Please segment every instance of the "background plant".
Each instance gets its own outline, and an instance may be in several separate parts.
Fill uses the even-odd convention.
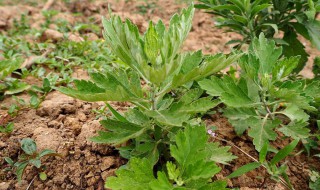
[[[34,143],[33,139],[27,138],[25,138],[21,140],[21,148],[24,152],[23,154],[19,155],[18,161],[14,162],[11,158],[7,157],[5,159],[6,162],[14,169],[17,176],[19,183],[22,179],[23,174],[27,166],[30,165],[35,166],[37,169],[41,179],[44,179],[45,175],[43,172],[45,168],[42,164],[40,159],[49,156],[59,156],[59,154],[55,153],[55,151],[47,149],[45,149],[40,152],[37,151],[37,147],[35,141]]]
[[[320,40],[319,36],[320,28],[320,21],[316,20],[316,16],[320,11],[320,2],[317,0],[258,0],[254,1],[246,0],[199,0],[200,4],[196,5],[197,8],[204,9],[210,13],[219,16],[216,19],[216,26],[227,28],[228,33],[230,31],[238,33],[244,38],[242,39],[236,39],[229,42],[230,43],[238,43],[237,47],[240,47],[244,44],[249,44],[262,32],[265,34],[266,38],[274,40],[283,47],[283,54],[288,57],[298,55],[302,55],[298,65],[294,71],[299,72],[304,66],[308,59],[308,54],[306,53],[304,45],[298,40],[298,33],[308,40],[309,40],[320,50]],[[280,38],[277,31],[282,31],[284,35]]]
[[[253,138],[253,143],[259,152],[265,142],[276,140],[277,136],[275,129],[287,136],[297,139],[303,139],[309,137],[309,129],[305,127],[308,126],[309,116],[307,113],[316,113],[317,109],[314,106],[319,99],[319,81],[309,81],[302,79],[297,79],[291,76],[292,71],[298,66],[300,56],[280,59],[282,52],[282,47],[276,47],[275,42],[267,40],[262,33],[259,38],[255,38],[250,46],[248,54],[242,56],[239,63],[241,70],[240,77],[235,77],[235,73],[218,78],[214,76],[209,79],[205,79],[199,82],[200,87],[205,90],[212,96],[218,96],[227,107],[224,111],[224,114],[235,128],[236,133],[240,135],[248,129],[248,135]]]
[[[0,125],[0,133],[4,133],[9,134],[13,131],[14,127],[14,123],[10,122],[5,125]]]

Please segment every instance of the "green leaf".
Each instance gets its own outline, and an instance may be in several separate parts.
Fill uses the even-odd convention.
[[[34,154],[37,150],[37,148],[36,144],[33,139],[29,138],[25,138],[23,139],[22,139],[20,143],[21,145],[22,150],[27,154],[30,155]]]
[[[220,96],[225,90],[223,86],[223,81],[221,80],[217,77],[213,76],[209,81],[209,79],[205,79],[198,82],[199,86],[200,84],[201,89],[205,90],[207,93],[208,94],[212,96]]]
[[[286,146],[282,149],[274,156],[270,162],[273,165],[277,164],[279,162],[290,154],[294,149],[298,143],[300,141],[297,139],[293,141],[288,145]]]
[[[271,4],[262,4],[254,6],[250,13],[251,18],[256,16],[256,14],[257,14],[263,10],[271,6]]]
[[[289,136],[295,139],[303,139],[308,138],[310,134],[309,133],[310,131],[311,130],[306,127],[308,124],[308,123],[301,121],[293,121],[286,125],[285,125],[278,129],[281,132],[287,136]]]
[[[261,149],[261,151],[259,153],[259,161],[262,165],[266,159],[267,154],[268,150],[269,143],[267,142],[266,142]]]
[[[158,55],[160,52],[160,45],[157,32],[156,31],[154,27],[152,22],[150,22],[148,30],[145,35],[145,43],[144,50],[147,56],[151,62],[151,64],[156,64],[156,59]]]
[[[20,67],[22,63],[22,59],[18,58],[13,58],[15,59],[5,60],[1,60],[0,63],[0,80],[2,80],[9,75],[14,71]]]
[[[181,72],[183,73],[187,73],[191,71],[199,65],[203,60],[203,56],[201,51],[199,49],[199,51],[192,53],[188,53],[185,57],[182,64],[181,68]]]
[[[51,90],[51,86],[50,82],[48,78],[45,78],[43,81],[43,87],[42,87],[44,92],[49,92]]]
[[[309,22],[304,23],[308,31],[312,44],[316,46],[318,50],[319,49],[320,51],[320,39],[319,35],[320,31],[320,21],[313,19],[315,20],[307,21]]]
[[[291,57],[299,55],[300,57],[298,64],[297,66],[296,63],[292,63],[295,65],[295,68],[293,68],[293,64],[291,67],[288,62],[288,64],[287,67],[291,69],[291,68],[295,69],[293,71],[296,73],[300,72],[303,68],[308,60],[309,55],[308,54],[305,50],[305,48],[304,46],[297,37],[296,33],[289,31],[284,35],[283,40],[285,41],[289,44],[287,45],[283,45],[283,53],[287,58],[288,56],[290,62],[290,58],[293,62],[294,61]],[[289,70],[288,73],[290,73]]]
[[[253,162],[251,163],[250,163],[240,167],[241,168],[236,169],[236,171],[235,171],[228,176],[226,177],[229,178],[233,178],[238,177],[244,174],[257,168],[261,166],[261,164],[257,162]]]
[[[289,104],[285,110],[284,110],[280,112],[290,118],[291,121],[296,121],[294,120],[301,121],[299,120],[304,121],[308,121],[309,119],[309,115],[307,114],[301,109],[297,106],[295,105]]]
[[[188,121],[191,115],[185,112],[180,113],[171,111],[170,109],[166,110],[160,110],[162,111],[154,110],[149,110],[145,112],[146,115],[152,118],[153,118],[158,122],[164,125],[173,126],[182,126],[183,122],[184,122]]]
[[[275,127],[279,126],[280,122],[279,120],[269,121],[271,120],[261,120],[259,124],[250,128],[248,135],[253,138],[253,144],[255,145],[255,149],[260,152],[262,148],[265,143],[266,142],[270,140],[275,140],[277,136],[277,133],[275,133],[274,128],[277,128]]]
[[[154,165],[158,162],[159,156],[158,143],[154,141],[150,137],[148,138],[144,138],[143,137],[135,139],[136,143],[134,148],[130,153],[132,157],[146,158]]]
[[[40,101],[37,95],[32,95],[30,101],[30,106],[33,108],[38,108],[38,107],[40,103]]]
[[[128,123],[129,122],[134,123],[134,124],[141,125],[141,126],[146,124],[146,123],[150,122],[149,118],[143,113],[136,108],[130,108],[132,109],[128,109],[128,110],[124,115]],[[120,121],[124,122],[123,120],[119,120],[118,118],[116,118]]]
[[[242,85],[241,83],[237,84],[235,80],[228,76],[226,76],[221,79],[218,79],[214,77],[211,78],[211,82],[206,79],[204,81],[200,81],[199,83],[200,87],[207,91],[209,94],[215,96],[220,95],[221,97],[222,102],[232,107],[251,107],[255,102],[249,96],[247,87]]]
[[[114,109],[113,108],[110,104],[106,103],[107,106],[112,113],[115,117],[116,119],[122,122],[127,122],[129,121]]]
[[[262,32],[259,36],[259,39],[255,38],[251,46],[251,51],[256,55],[260,62],[260,65],[259,72],[266,74],[271,73],[273,68],[278,60],[282,53],[282,48],[280,47],[276,47],[275,42],[271,40],[267,40]]]
[[[303,91],[306,95],[312,97],[314,101],[319,102],[320,100],[320,81],[312,81],[312,82],[306,85]]]
[[[39,169],[41,166],[41,160],[39,159],[31,159],[30,158],[29,163],[33,165],[37,168]]]
[[[180,73],[177,75],[175,75],[172,81],[169,85],[170,85],[167,90],[177,87],[178,87],[189,82],[199,80],[211,75],[225,68],[237,60],[241,55],[237,54],[235,55],[231,55],[227,57],[221,54],[216,54],[218,55],[210,56],[208,57],[201,62],[201,64],[196,67],[189,72],[187,73]]]
[[[218,5],[208,8],[211,10],[218,10],[216,11],[225,10],[229,10],[234,12],[238,14],[241,14],[242,10],[238,7],[235,5],[227,4],[229,5],[225,4],[227,5]]]
[[[6,95],[10,95],[17,94],[29,89],[31,86],[24,82],[19,81],[18,80],[16,84],[15,82],[15,84],[11,86],[7,89],[6,90],[4,94]]]
[[[216,181],[212,182],[214,183],[209,183],[209,184],[199,188],[199,190],[228,190],[228,188],[226,188],[227,184],[227,182],[225,181],[218,180]]]
[[[194,127],[188,126],[183,132],[181,131],[178,132],[175,138],[176,142],[176,145],[170,145],[170,151],[172,156],[176,161],[181,171],[185,171],[181,177],[183,181],[187,182],[199,179],[210,179],[212,176],[220,171],[220,168],[215,165],[214,162],[207,161],[208,155],[210,153],[205,150],[208,137],[204,126],[200,126]]]
[[[45,172],[40,172],[39,174],[39,178],[43,181],[45,181],[47,178],[47,176]]]
[[[316,109],[312,106],[310,106],[309,102],[310,102],[309,98],[301,94],[303,90],[304,89],[292,89],[285,87],[277,88],[279,87],[273,87],[270,91],[270,95],[281,100],[285,103],[287,103],[288,110],[282,111],[283,113],[287,115],[290,119],[299,118],[304,120],[307,119],[308,115],[304,114],[302,110],[316,111]],[[296,116],[293,114],[295,113],[299,114]]]
[[[181,168],[185,168],[190,165],[194,164],[197,161],[206,159],[206,155],[204,151],[203,151],[207,142],[208,138],[206,134],[206,132],[205,127],[201,126],[197,126],[199,127],[188,127],[183,131],[179,131],[175,138],[176,142],[176,145],[171,145],[170,148],[171,154],[174,159],[178,162]],[[193,137],[197,137],[198,138],[193,138]]]
[[[53,150],[47,149],[45,149],[41,151],[38,156],[40,158],[45,156],[56,155],[57,155],[55,151]]]
[[[153,165],[145,158],[141,159],[137,158],[131,158],[129,162],[126,167],[117,170],[116,173],[116,177],[109,177],[106,179],[105,188],[109,188],[115,190],[133,190],[131,189],[140,190],[146,190],[150,189],[149,184],[151,182],[155,179],[153,175]]]
[[[118,70],[113,72],[109,72],[105,75],[97,73],[93,73],[90,75],[94,82],[87,81],[81,80],[75,80],[76,89],[65,88],[65,87],[58,88],[59,91],[65,94],[82,100],[89,101],[144,101],[141,99],[142,93],[140,83],[136,85],[136,82],[140,78],[136,75],[130,75],[120,70]]]
[[[268,26],[272,27],[273,31],[274,29],[275,34],[278,34],[279,28],[278,30],[278,25],[270,23],[265,23],[261,25],[264,26]]]
[[[25,162],[18,162],[14,165],[18,168],[16,168],[16,173],[18,181],[19,182],[21,182],[22,178],[22,176],[27,165],[28,165],[28,161],[23,161]]]
[[[168,78],[170,78],[180,70],[182,64],[180,55],[178,55],[179,51],[191,28],[194,11],[193,4],[186,9],[183,9],[180,15],[176,14],[171,18],[168,30],[165,30],[164,24],[160,21],[154,26],[150,24],[146,34],[143,36],[139,35],[138,27],[132,24],[128,19],[124,24],[119,17],[113,15],[109,20],[103,19],[104,33],[104,38],[111,48],[113,53],[134,70],[144,79],[158,86]]]
[[[286,58],[279,61],[273,69],[272,74],[273,79],[278,81],[291,74],[298,65],[299,64],[300,56],[296,56],[294,57]]]
[[[182,185],[183,183],[184,182],[180,181],[181,179],[179,178],[181,174],[181,172],[179,168],[177,168],[177,166],[171,162],[167,162],[166,166],[168,174],[170,180],[174,180],[178,185]]]
[[[155,119],[159,122],[166,125],[175,126],[180,126],[184,123],[182,122],[187,122],[190,118],[192,114],[203,113],[204,113],[218,105],[221,102],[218,100],[214,100],[213,102],[211,97],[199,98],[202,94],[202,90],[196,89],[192,89],[184,94],[180,99],[179,101],[172,104],[168,109],[160,110],[151,110],[145,111],[146,115]]]
[[[246,10],[246,8],[244,4],[244,1],[236,0],[229,0],[232,4],[236,5],[239,9],[241,9],[242,12],[245,12]]]
[[[312,190],[316,190],[320,189],[320,178],[318,178],[315,182],[311,182],[310,180],[309,184],[309,188]]]
[[[208,159],[217,163],[225,164],[228,165],[228,162],[232,161],[232,160],[237,158],[238,157],[231,154],[233,153],[229,152],[228,152],[230,148],[229,146],[219,146],[219,143],[208,143],[206,149],[206,150],[209,154],[209,155]]]
[[[13,122],[9,122],[6,126],[0,126],[0,132],[3,133],[11,133],[14,129],[14,123]]]
[[[150,188],[153,190],[172,190],[179,189],[179,188],[177,188],[173,187],[173,186],[169,180],[164,172],[158,172],[157,175],[157,179],[152,181],[151,183],[150,181]],[[184,189],[185,188],[181,188],[180,189]]]
[[[9,157],[5,157],[4,160],[11,166],[15,165],[14,164],[14,161],[10,158]]]
[[[133,139],[138,137],[145,133],[145,132],[148,128],[149,127],[137,125],[133,123],[125,122],[109,119],[105,120],[103,120],[100,122],[103,126],[105,128],[109,131],[107,132],[103,131],[99,131],[98,133],[99,135],[91,138],[92,141],[98,143],[106,143],[115,145],[123,143],[129,140],[129,139]]]
[[[233,108],[227,107],[224,111],[224,117],[225,115],[228,119],[228,120],[232,125],[235,129],[235,132],[239,135],[240,135],[246,130],[250,127],[252,127],[256,126],[260,124],[260,119],[259,117],[253,108]]]

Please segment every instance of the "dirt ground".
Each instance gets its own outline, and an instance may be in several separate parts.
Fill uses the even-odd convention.
[[[30,189],[41,190],[104,190],[104,181],[108,176],[112,176],[117,168],[125,163],[114,148],[104,145],[93,143],[88,139],[96,134],[98,130],[102,129],[97,118],[91,109],[97,109],[103,105],[102,103],[89,103],[73,99],[55,91],[49,94],[38,110],[30,109],[22,111],[11,121],[15,123],[15,128],[10,137],[0,133],[0,157],[10,157],[14,159],[21,153],[19,140],[28,137],[32,138],[36,141],[39,150],[50,149],[57,151],[63,157],[49,158],[42,160],[47,168],[48,179],[43,182],[36,177],[31,185]],[[61,11],[56,17],[64,18],[71,23],[78,21],[85,21],[88,17],[94,18],[96,23],[100,23],[102,16],[108,16],[108,5],[109,3],[114,14],[118,14],[123,18],[129,18],[138,25],[141,31],[145,31],[149,19],[156,21],[161,18],[167,24],[171,15],[186,5],[168,0],[159,0],[156,7],[141,14],[141,5],[145,5],[145,1],[123,1],[119,0],[105,1],[90,1],[82,0],[69,3],[61,1],[53,1],[49,8]],[[197,10],[194,19],[193,27],[185,43],[184,50],[195,50],[202,49],[204,53],[230,52],[230,47],[224,44],[238,35],[231,33],[223,33],[223,30],[215,28],[212,20],[212,16]],[[14,18],[18,18],[20,13],[25,12],[32,17],[32,27],[39,27],[45,20],[40,13],[46,2],[33,6],[19,4],[0,7],[0,30],[4,31],[9,28]],[[313,168],[320,169],[320,163],[316,160],[302,154],[287,159],[289,168],[288,174],[296,190],[308,189],[308,169]],[[217,134],[221,138],[229,140],[257,159],[258,155],[253,146],[250,138],[246,135],[240,137],[235,135],[233,128],[222,115],[216,114],[206,119],[208,124],[217,126]],[[242,176],[228,181],[229,188],[238,187],[242,190],[253,190],[257,189],[276,190],[285,189],[281,185],[270,180],[265,180],[261,177],[268,175],[264,169],[259,169]],[[26,189],[36,174],[35,169],[27,168],[22,184],[17,183],[15,176],[12,172],[5,173],[5,179],[0,182],[0,190],[9,189]],[[239,157],[228,165],[224,166],[222,172],[217,175],[217,179],[222,179],[240,166],[253,161],[235,148],[231,148],[232,153]],[[311,55],[310,60],[320,54],[317,50],[311,47],[310,43],[305,42],[308,51]],[[312,77],[311,69],[312,65],[311,60],[301,74],[307,77]],[[7,97],[0,105],[10,105],[13,101]],[[284,141],[275,141],[274,146],[279,148],[284,146]],[[119,110],[123,110],[126,104],[111,104]],[[2,169],[7,166],[2,158],[0,164]],[[75,12],[82,12],[82,16],[75,16]],[[84,36],[76,34],[75,38],[79,39]],[[76,72],[75,77],[84,76]],[[93,38],[102,38],[101,34]],[[28,97],[24,93],[19,97]],[[4,114],[4,110],[0,110],[0,114]]]

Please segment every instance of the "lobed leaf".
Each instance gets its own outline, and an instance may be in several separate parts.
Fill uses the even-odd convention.
[[[260,121],[259,125],[258,125],[251,127],[248,133],[249,136],[253,138],[253,143],[255,146],[256,150],[260,152],[262,148],[265,143],[271,140],[276,140],[277,134],[276,132],[275,134],[274,128],[276,128],[280,124],[279,120],[269,121],[271,120],[260,120]]]
[[[115,145],[123,143],[131,139],[137,138],[143,134],[144,134],[148,127],[144,126],[137,125],[129,122],[117,121],[118,120],[106,119],[108,120],[103,120],[100,122],[103,126],[105,128],[109,131],[107,132],[103,131],[99,131],[98,133],[99,135],[91,138],[92,141],[98,143],[106,143]]]

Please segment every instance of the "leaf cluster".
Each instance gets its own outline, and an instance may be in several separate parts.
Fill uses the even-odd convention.
[[[180,130],[174,138],[172,143],[170,145],[170,153],[172,161],[168,161],[161,168],[156,170],[156,177],[154,174],[154,167],[150,160],[143,158],[132,158],[126,166],[116,171],[117,177],[109,177],[106,182],[106,188],[110,188],[116,190],[143,189],[154,190],[193,189],[205,190],[210,189],[217,189],[221,190],[226,189],[226,182],[222,181],[212,181],[211,178],[221,170],[215,163],[216,159],[214,159],[216,155],[228,153],[223,148],[219,148],[215,143],[208,143],[208,135],[204,126],[194,126],[196,127],[187,126],[184,131]],[[235,157],[230,155],[224,158],[220,157],[217,161],[224,162],[234,158]]]
[[[224,114],[235,128],[236,134],[241,134],[247,130],[250,137],[253,137],[253,143],[259,152],[265,142],[276,140],[277,136],[276,131],[280,132],[295,139],[303,139],[309,137],[309,129],[307,128],[309,117],[307,113],[318,111],[313,105],[318,101],[319,82],[315,81],[311,82],[304,80],[300,80],[290,79],[290,75],[299,63],[299,56],[287,58],[281,58],[282,48],[276,46],[274,41],[267,40],[262,33],[259,38],[255,38],[252,43],[247,54],[242,56],[239,63],[241,70],[240,77],[236,77],[232,74],[227,75],[220,78],[214,76],[209,79],[205,79],[199,82],[200,87],[205,90],[212,96],[218,96],[227,107],[224,111]]]
[[[293,72],[299,72],[304,66],[308,59],[308,55],[303,44],[297,39],[298,33],[310,41],[320,50],[320,40],[319,36],[320,28],[320,21],[316,20],[316,16],[320,11],[320,2],[317,0],[303,0],[299,1],[293,0],[258,0],[254,1],[248,0],[200,0],[200,4],[196,5],[197,8],[204,9],[210,13],[218,16],[216,26],[228,28],[226,30],[238,33],[244,38],[242,39],[233,40],[228,43],[237,43],[238,48],[244,44],[250,44],[256,36],[257,38],[262,31],[268,39],[274,39],[279,44],[283,46],[283,54],[288,57],[297,55],[301,55],[300,63]],[[283,31],[284,35],[282,38],[276,38],[278,31]]]
[[[191,28],[194,11],[193,4],[179,14],[174,14],[167,29],[161,20],[157,23],[150,22],[148,29],[144,34],[140,34],[138,27],[129,20],[123,22],[120,17],[111,15],[110,19],[102,19],[104,29],[103,33],[106,43],[110,45],[112,53],[118,60],[118,66],[102,72],[90,72],[91,81],[83,80],[74,80],[75,88],[62,87],[58,88],[60,92],[85,101],[107,101],[130,102],[132,106],[124,113],[120,113],[107,103],[108,110],[113,114],[100,122],[105,129],[98,132],[98,136],[91,138],[93,142],[117,145],[126,143],[126,146],[118,147],[121,156],[130,160],[125,169],[121,169],[117,172],[118,178],[110,177],[106,185],[114,189],[175,189],[177,185],[184,189],[190,189],[200,187],[204,189],[213,188],[217,186],[225,188],[225,182],[211,183],[211,177],[221,170],[214,164],[217,162],[225,164],[234,158],[228,151],[229,147],[220,148],[217,143],[207,143],[208,139],[205,128],[199,120],[203,114],[220,103],[219,99],[214,101],[212,96],[203,97],[203,91],[198,88],[195,82],[216,73],[230,65],[240,57],[236,54],[227,56],[222,54],[203,56],[201,51],[190,53],[180,53],[181,47]],[[153,176],[153,168],[160,168],[157,176]]]
[[[22,179],[22,177],[25,170],[28,165],[31,165],[36,167],[39,171],[39,172],[43,170],[43,166],[41,162],[41,158],[49,156],[60,156],[55,151],[47,149],[41,150],[43,151],[38,152],[36,144],[33,139],[27,138],[25,138],[21,140],[21,148],[24,152],[23,154],[19,155],[18,161],[14,162],[11,158],[7,157],[6,156],[5,161],[13,168],[15,168],[15,172],[17,176],[19,183]]]
[[[87,101],[110,101],[129,102],[136,106],[127,111],[124,116],[109,107],[115,118],[109,118],[101,122],[107,131],[100,131],[98,136],[91,139],[96,142],[116,145],[131,140],[130,146],[121,148],[122,155],[133,156],[146,156],[151,158],[152,162],[156,163],[161,152],[169,151],[166,143],[170,141],[170,135],[175,134],[178,129],[190,122],[197,123],[193,118],[197,114],[204,113],[217,105],[219,101],[212,101],[212,97],[201,97],[203,91],[196,88],[190,89],[194,82],[219,71],[234,62],[240,56],[236,55],[225,56],[221,54],[210,56],[203,56],[200,51],[192,53],[180,53],[181,47],[191,27],[194,10],[193,5],[172,17],[167,30],[161,20],[154,25],[151,21],[145,34],[141,35],[137,27],[129,20],[122,22],[119,16],[111,16],[110,20],[103,19],[104,31],[104,36],[111,49],[113,54],[119,58],[125,66],[99,73],[95,72],[90,73],[92,81],[80,80],[74,80],[75,88],[60,87],[58,90],[67,95]],[[183,93],[175,95],[174,91],[181,88]]]

